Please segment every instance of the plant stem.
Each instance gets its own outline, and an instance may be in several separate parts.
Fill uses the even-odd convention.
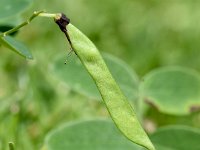
[[[31,17],[29,19],[17,26],[1,34],[1,36],[5,36],[12,33],[16,31],[22,27],[28,24],[36,17],[41,13],[44,11],[35,11]]]
[[[44,17],[55,18],[59,16],[60,16],[60,14],[56,14],[44,13],[44,11],[35,11],[30,18],[26,20],[26,21],[15,27],[5,32],[0,34],[1,37],[3,37],[12,33],[16,31],[24,26],[28,24],[35,18],[38,16]]]
[[[37,16],[45,17],[54,18],[60,17],[62,15],[60,13],[56,14],[52,13],[54,14],[50,13],[41,13]]]
[[[9,142],[9,150],[14,150],[14,144],[11,142]]]

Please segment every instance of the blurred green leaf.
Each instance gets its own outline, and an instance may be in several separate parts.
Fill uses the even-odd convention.
[[[8,17],[13,16],[25,10],[33,1],[34,0],[1,0],[0,11],[0,19]]]
[[[152,72],[148,74],[144,77],[144,81],[141,86],[141,93],[144,100],[148,103],[154,106],[160,111],[166,113],[178,115],[183,115],[188,114],[193,111],[195,111],[199,108],[200,104],[200,77],[198,73],[193,70],[179,67],[173,67],[171,68],[164,68],[152,71]]]
[[[45,145],[45,149],[48,150],[68,150],[66,149],[75,150],[134,150],[140,150],[143,148],[131,142],[121,135],[118,130],[114,125],[112,122],[104,120],[92,120],[90,121],[84,121],[70,124],[68,123],[61,127],[51,132],[46,136]]]
[[[18,41],[10,36],[6,36],[4,37],[0,37],[0,43],[1,43],[8,48],[12,50],[22,56],[28,59],[33,59],[33,58],[31,53],[24,44]]]
[[[155,145],[157,150],[199,150],[200,148],[199,139],[200,141],[200,131],[196,129],[190,127],[182,126],[168,126],[170,127],[166,127],[158,129],[155,133],[150,136],[150,137],[152,141]]]
[[[81,63],[78,59],[69,59],[69,60],[65,66],[63,62],[66,58],[66,56],[59,56],[55,61],[54,65],[53,66],[53,73],[60,79],[66,83],[69,87],[78,92],[82,93],[87,96],[99,99],[101,98],[96,86],[91,78],[86,71]],[[122,90],[128,98],[130,100],[134,100],[137,98],[138,86],[139,81],[137,76],[129,66],[119,59],[111,55],[106,54],[102,55],[104,56],[105,61],[114,77]]]

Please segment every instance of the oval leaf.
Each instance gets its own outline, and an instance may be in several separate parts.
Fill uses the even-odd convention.
[[[68,86],[74,90],[87,96],[92,97],[96,99],[100,99],[101,97],[97,88],[92,79],[84,68],[79,59],[70,59],[65,66],[62,61],[66,59],[66,57],[62,55],[57,58],[56,59],[54,64],[53,62],[52,72],[60,79],[65,82]],[[134,72],[128,67],[129,66],[117,58],[111,55],[105,54],[104,53],[103,58],[104,58],[108,67],[122,90],[129,99],[130,100],[134,100],[137,98],[138,88],[138,78]]]
[[[153,142],[158,150],[199,150],[200,148],[200,143],[199,145],[200,137],[200,131],[196,129],[188,127],[180,126],[169,126],[171,127],[166,127],[159,129],[153,134],[150,137]]]
[[[22,56],[28,59],[33,59],[31,52],[29,51],[25,45],[20,42],[15,40],[15,39],[10,36],[6,36],[4,37],[0,37],[0,43],[7,47],[8,48],[12,50]]]
[[[85,66],[86,71],[87,70],[97,86],[99,91],[101,94],[103,100],[113,120],[120,131],[130,140],[151,150],[154,150],[154,147],[140,124],[132,107],[125,96],[122,92],[120,88],[115,81],[107,67],[99,52],[95,46],[84,34],[71,24],[70,23],[67,27],[70,39],[71,39],[72,45],[74,50],[84,66]]]
[[[153,71],[145,76],[141,88],[142,95],[144,100],[149,103],[156,107],[156,108],[162,112],[171,114],[180,115],[184,115],[189,113],[199,108],[200,106],[200,78],[199,74],[194,71],[190,69],[182,68],[178,67],[174,67],[172,68],[164,68]]]
[[[0,11],[0,19],[8,17],[13,16],[25,10],[33,1],[34,0],[1,0]]]
[[[84,121],[70,124],[68,123],[57,129],[49,133],[46,138],[45,142],[45,146],[46,150],[68,150],[66,149],[73,150],[141,150],[141,147],[127,140],[127,139],[120,135],[119,131],[116,128],[110,121],[102,120],[93,120],[89,121]]]

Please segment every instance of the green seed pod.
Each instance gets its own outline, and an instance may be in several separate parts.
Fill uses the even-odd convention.
[[[106,65],[99,52],[95,46],[84,34],[71,24],[67,24],[67,31],[69,35],[72,45],[73,49],[93,79],[96,84],[104,102],[113,120],[120,131],[130,140],[134,142],[151,150],[155,149],[153,145],[145,132],[141,126],[137,118],[133,109],[128,101],[113,78]]]

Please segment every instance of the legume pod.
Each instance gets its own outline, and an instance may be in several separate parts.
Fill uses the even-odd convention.
[[[71,24],[67,24],[67,30],[74,50],[84,66],[91,76],[96,84],[104,102],[113,120],[120,131],[130,140],[150,150],[156,150],[145,132],[141,126],[138,120],[132,107],[126,98],[113,78],[106,65],[99,52],[93,43],[79,30]]]

